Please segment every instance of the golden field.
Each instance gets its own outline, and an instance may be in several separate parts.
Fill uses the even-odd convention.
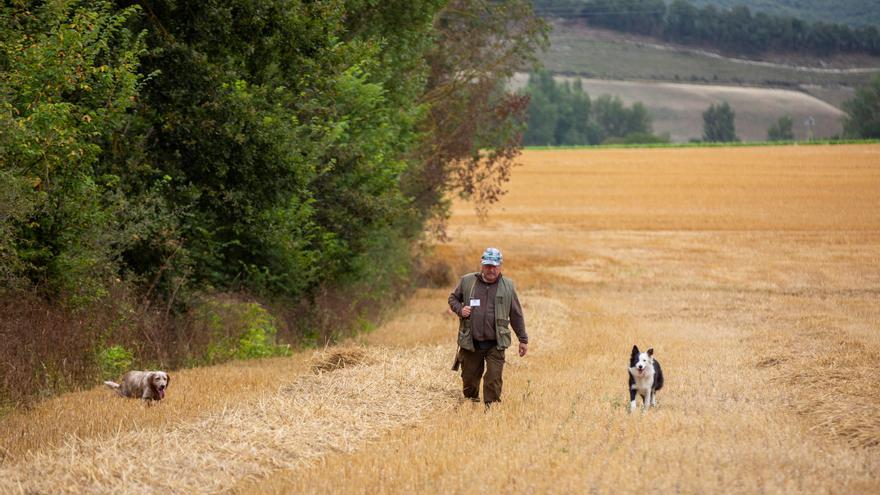
[[[0,493],[217,493],[463,493],[628,493],[644,491],[699,493],[875,493],[880,477],[880,381],[875,360],[880,336],[880,145],[699,149],[527,151],[513,174],[508,195],[482,219],[465,203],[455,204],[449,228],[450,241],[437,247],[433,256],[460,271],[477,268],[480,251],[491,244],[505,252],[505,274],[517,282],[532,343],[524,359],[508,353],[502,404],[488,411],[459,399],[459,378],[451,370],[456,322],[445,310],[449,288],[419,289],[376,330],[336,348],[299,353],[293,357],[174,372],[166,400],[153,407],[117,398],[103,389],[65,395],[0,419]],[[632,344],[653,348],[667,378],[658,409],[627,415],[626,365]]]

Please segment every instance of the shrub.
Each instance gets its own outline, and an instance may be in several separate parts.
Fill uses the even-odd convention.
[[[779,118],[777,122],[768,127],[767,136],[768,141],[789,141],[794,140],[794,136],[792,128],[793,126],[793,119],[789,116],[784,116]]]
[[[277,330],[275,318],[263,307],[259,303],[228,300],[224,301],[215,299],[204,303],[197,311],[197,318],[203,322],[205,329],[210,333],[210,341],[207,346],[204,357],[205,362],[212,364],[233,359],[249,359],[276,356],[285,356],[291,354],[290,345],[276,345]]]
[[[118,377],[130,369],[133,361],[133,353],[120,345],[114,345],[100,350],[98,354],[98,361],[102,377],[102,379],[109,379]]]

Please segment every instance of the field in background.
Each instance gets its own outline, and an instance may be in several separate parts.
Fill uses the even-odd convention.
[[[654,40],[598,29],[555,22],[550,39],[550,48],[541,58],[546,68],[554,73],[566,73],[606,79],[626,79],[761,85],[782,85],[794,88],[803,85],[819,85],[832,89],[840,86],[853,87],[865,84],[880,71],[880,58],[867,56],[830,57],[819,61],[812,59],[808,61],[795,59],[766,62],[726,57],[693,49],[659,44]],[[823,65],[810,67],[818,62]]]
[[[702,113],[713,103],[728,101],[736,113],[737,136],[746,141],[766,140],[768,128],[783,116],[793,117],[795,139],[799,140],[832,138],[842,133],[842,104],[854,96],[855,90],[880,73],[880,58],[866,55],[837,55],[821,59],[790,54],[769,55],[767,60],[753,60],[722,55],[689,47],[663,44],[654,39],[562,22],[554,22],[548,50],[540,57],[545,68],[557,75],[557,81],[582,78],[584,89],[594,98],[603,94],[619,95],[625,103],[643,102],[653,118],[655,134],[668,133],[674,143],[702,137]],[[519,73],[511,84],[515,87],[524,87],[527,76]],[[813,128],[807,128],[808,117],[813,117]]]
[[[527,151],[514,171],[509,194],[482,220],[466,203],[456,203],[449,229],[452,240],[437,247],[435,257],[458,272],[475,267],[481,249],[493,244],[505,253],[505,274],[517,281],[532,342],[526,359],[508,353],[503,403],[489,411],[458,399],[459,378],[450,370],[456,322],[445,310],[450,287],[417,290],[380,328],[338,349],[298,354],[291,358],[179,372],[164,402],[152,408],[115,398],[103,389],[62,396],[25,413],[0,418],[0,492],[184,492],[299,493],[623,492],[748,493],[832,492],[873,493],[880,478],[880,400],[873,367],[880,331],[880,145],[839,146]],[[658,410],[626,415],[625,368],[631,345],[653,346],[668,378]]]
[[[813,139],[825,139],[840,135],[843,131],[841,120],[845,113],[830,104],[803,92],[784,89],[640,81],[620,81],[580,78],[583,88],[593,99],[604,94],[617,95],[628,106],[638,102],[643,103],[651,115],[654,133],[660,135],[668,133],[673,142],[687,142],[692,139],[701,139],[703,131],[703,114],[710,105],[727,101],[735,112],[736,135],[743,141],[762,141],[767,139],[767,129],[785,115],[793,119],[792,129],[796,140],[807,141],[811,130]],[[514,77],[512,86],[518,88],[526,87],[529,75],[522,73]],[[577,77],[555,76],[556,82],[574,82]],[[808,129],[804,123],[809,117],[813,117],[813,126]]]

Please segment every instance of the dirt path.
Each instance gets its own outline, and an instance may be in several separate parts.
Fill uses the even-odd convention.
[[[303,359],[296,366],[265,363],[266,374],[277,369],[273,385],[239,403],[206,403],[199,414],[171,415],[182,402],[162,404],[166,418],[146,426],[119,424],[115,433],[87,433],[54,446],[8,457],[0,466],[0,493],[61,492],[418,493],[561,493],[606,492],[873,493],[880,478],[880,407],[871,364],[880,341],[880,236],[880,146],[710,150],[621,150],[529,153],[514,175],[510,193],[487,223],[476,218],[465,205],[457,205],[449,232],[458,241],[438,247],[437,256],[461,271],[488,244],[505,252],[505,273],[518,283],[533,343],[526,359],[508,354],[502,405],[489,411],[458,399],[458,378],[449,370],[455,321],[444,310],[448,288],[418,290],[391,321],[338,351],[353,357],[344,368],[312,373],[308,364],[339,362],[326,355]],[[668,377],[658,410],[627,415],[625,366],[631,344],[654,347]],[[178,382],[179,400],[193,390]],[[72,396],[60,403],[81,407]]]

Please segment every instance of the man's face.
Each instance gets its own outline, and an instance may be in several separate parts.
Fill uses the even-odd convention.
[[[484,281],[488,283],[492,283],[496,281],[498,277],[501,273],[501,266],[489,265],[481,265],[481,275]]]

